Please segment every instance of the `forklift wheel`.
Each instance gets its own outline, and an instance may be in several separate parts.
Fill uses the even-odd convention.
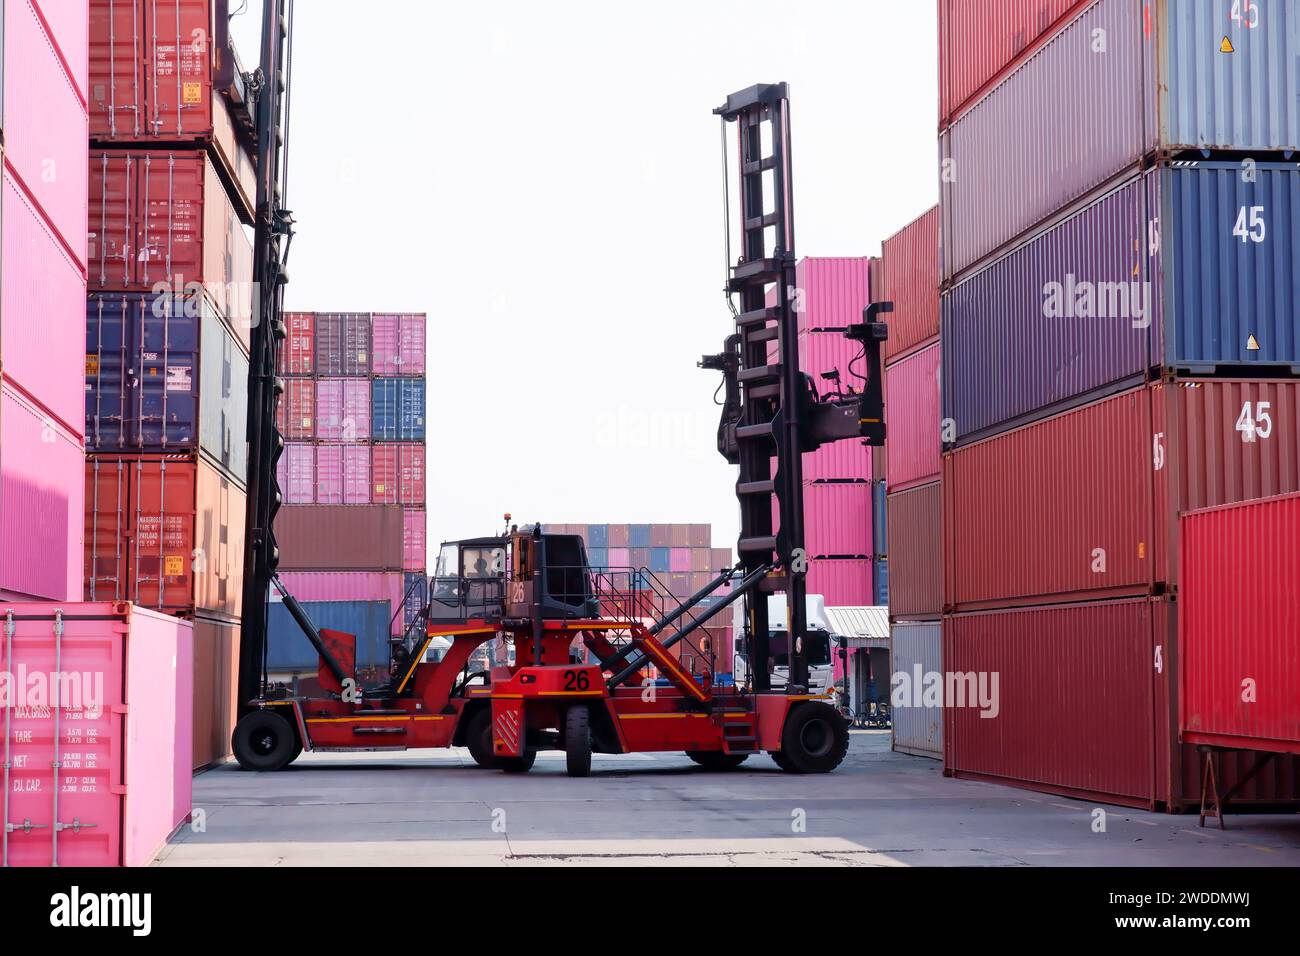
[[[782,735],[782,753],[784,763],[777,761],[787,773],[827,773],[837,768],[847,754],[849,739],[846,721],[832,706],[821,702],[808,702],[792,708],[789,712]]]
[[[592,761],[592,751],[588,707],[584,703],[570,706],[566,714],[565,734],[566,769],[569,776],[576,777],[584,777],[589,775]]]
[[[737,768],[748,758],[749,754],[726,754],[719,751],[687,751],[686,756],[707,771],[725,771]]]
[[[471,756],[478,766],[487,769],[494,769],[499,761],[493,750],[492,735],[492,716],[490,707],[483,707],[471,718],[466,733],[466,743]]]
[[[795,772],[783,753],[779,751],[773,751],[768,753],[780,769],[785,772]]]
[[[282,717],[268,710],[255,710],[239,720],[232,736],[232,749],[237,761],[242,769],[263,772],[279,771],[295,757],[296,736],[289,722]]]
[[[534,766],[537,750],[529,748],[520,757],[495,757],[496,765],[506,773],[526,773]]]

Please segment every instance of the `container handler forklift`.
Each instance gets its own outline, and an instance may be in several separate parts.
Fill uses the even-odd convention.
[[[255,278],[261,289],[250,364],[248,536],[238,687],[242,708],[231,742],[237,761],[246,769],[272,771],[285,767],[303,751],[370,751],[465,745],[478,765],[508,772],[527,772],[540,749],[562,749],[569,775],[587,775],[593,753],[680,751],[707,769],[729,769],[762,750],[790,773],[829,772],[843,760],[849,739],[843,717],[807,688],[801,453],[845,438],[879,445],[884,439],[879,350],[887,330],[875,318],[888,304],[869,305],[862,323],[840,331],[862,343],[867,372],[863,392],[820,397],[812,380],[799,370],[790,171],[788,88],[783,84],[756,86],[733,95],[718,110],[726,143],[729,126],[736,130],[741,255],[731,266],[730,190],[727,184],[727,289],[736,328],[719,354],[703,358],[700,367],[722,372],[725,392],[717,446],[728,462],[739,466],[740,561],[688,599],[678,602],[645,568],[591,568],[581,537],[510,526],[500,535],[444,544],[425,606],[402,642],[394,644],[389,675],[363,687],[355,662],[356,635],[318,628],[278,580],[273,521],[281,500],[274,468],[283,448],[274,410],[283,390],[275,362],[286,333],[281,311],[293,217],[283,206],[292,0],[269,0],[264,6],[261,70],[255,75],[258,163]],[[272,585],[320,657],[314,687],[274,685],[266,677],[267,601]],[[714,685],[711,656],[691,640],[710,617],[743,599],[752,678],[745,687]],[[779,692],[771,689],[767,594],[788,594],[789,678]],[[494,639],[514,644],[513,662],[476,675],[467,666],[476,649]],[[436,637],[447,647],[438,661],[424,659]],[[678,644],[709,664],[698,673]],[[575,644],[590,652],[575,659]]]

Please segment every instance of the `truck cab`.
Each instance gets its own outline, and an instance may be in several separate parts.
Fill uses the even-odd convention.
[[[816,694],[830,693],[833,682],[833,664],[831,644],[832,629],[825,612],[825,601],[823,595],[807,595],[806,602],[807,636],[805,648],[809,675],[809,692]],[[769,635],[769,650],[772,667],[771,685],[774,690],[786,687],[789,671],[789,642],[787,628],[786,599],[784,595],[770,595],[769,599],[769,620],[772,626]],[[737,605],[733,613],[733,631],[736,635],[733,668],[736,685],[747,685],[749,681],[748,631],[743,609]]]

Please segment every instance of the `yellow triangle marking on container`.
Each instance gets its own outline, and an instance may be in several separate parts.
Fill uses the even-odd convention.
[[[1246,348],[1251,351],[1257,351],[1261,348],[1256,338],[1253,334],[1248,337]]]
[[[1229,38],[1225,35],[1219,49],[1220,53],[1233,53],[1235,50]]]

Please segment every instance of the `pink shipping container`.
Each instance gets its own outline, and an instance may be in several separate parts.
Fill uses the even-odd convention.
[[[873,606],[872,585],[872,562],[868,559],[810,559],[806,588],[808,595],[818,594],[823,596],[827,606]]]
[[[315,314],[308,312],[284,313],[287,335],[279,354],[280,369],[282,374],[295,375],[312,375],[315,367],[315,345],[314,334]]]
[[[389,601],[392,608],[400,608],[405,592],[404,586],[405,574],[400,572],[319,572],[298,571],[280,573],[280,579],[290,594],[300,601]],[[403,620],[399,614],[395,619],[393,634],[401,634]]]
[[[44,10],[61,5],[29,0],[11,0],[3,6],[3,121],[5,166],[53,228],[69,255],[85,270],[87,207],[86,179],[89,126],[85,95],[87,62],[87,4],[63,2],[65,8],[52,24]],[[58,26],[59,33],[51,38],[46,26]],[[79,11],[81,23],[74,26]]]
[[[402,504],[412,506],[424,506],[426,493],[425,466],[425,445],[406,443],[377,444],[372,447],[371,484],[371,498],[374,503]]]
[[[941,386],[940,345],[936,343],[889,366],[886,371],[886,421],[888,453],[886,484],[891,493],[937,480],[941,469]]]
[[[870,483],[863,482],[810,483],[804,486],[804,541],[807,552],[812,558],[869,558],[872,554],[872,496]]]
[[[316,504],[371,504],[372,500],[370,495],[371,483],[371,448],[365,445],[317,445],[315,449],[315,468]]]
[[[50,682],[51,699],[8,708],[4,759],[0,767],[9,820],[21,823],[0,836],[0,866],[147,866],[191,810],[192,630],[190,623],[126,604],[25,604],[0,607],[0,613],[13,615],[13,632],[0,631],[0,644],[6,667],[14,673],[65,675],[67,679]]]
[[[364,441],[369,439],[371,434],[371,389],[369,380],[359,379],[329,378],[316,381],[316,438],[328,441]]]
[[[1180,723],[1182,740],[1194,744],[1300,754],[1300,591],[1296,590],[1300,577],[1300,496],[1295,494],[1184,514],[1182,518],[1179,629]]]
[[[670,563],[670,571],[675,572],[690,572],[694,571],[691,550],[683,547],[672,547],[669,555]]]
[[[890,331],[883,350],[886,361],[893,361],[939,335],[940,304],[939,299],[940,247],[939,231],[940,217],[937,205],[882,243],[882,265],[883,289],[875,290],[877,299],[893,302],[894,311],[883,315]]]
[[[0,595],[13,599],[80,600],[83,588],[83,547],[85,491],[84,458],[80,438],[52,420],[47,413],[5,382],[0,392],[0,527],[3,531],[3,545],[0,549]]]
[[[314,504],[316,494],[315,457],[314,445],[299,443],[286,443],[284,450],[277,464],[277,480],[280,487],[283,503],[288,504]]]
[[[427,314],[389,314],[375,313],[372,318],[373,373],[378,376],[423,376],[425,371],[425,349]]]
[[[0,362],[5,380],[14,381],[56,417],[63,427],[82,437],[85,426],[84,369],[86,341],[85,310],[87,287],[84,271],[17,181],[4,169],[0,216],[3,235],[0,241]]]
[[[428,568],[427,543],[427,523],[425,510],[408,508],[403,510],[403,529],[404,533],[403,544],[403,567],[405,571],[424,571]]]
[[[625,547],[610,547],[608,553],[608,567],[616,569],[624,569],[631,566],[631,562],[630,549]]]

